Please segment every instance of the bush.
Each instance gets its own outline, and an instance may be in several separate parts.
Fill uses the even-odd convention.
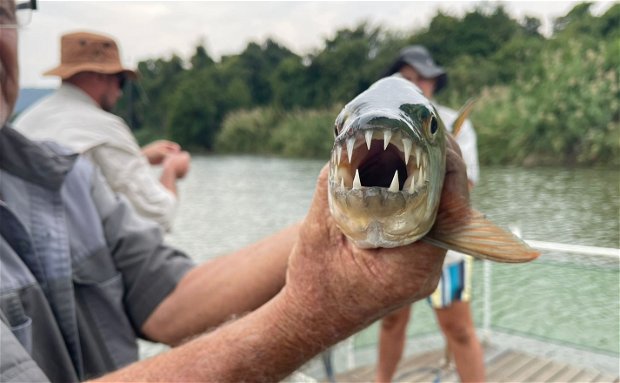
[[[572,41],[557,47],[551,47],[541,53],[536,64],[512,85],[486,88],[481,97],[472,118],[479,136],[480,159],[482,163],[496,164],[553,165],[585,165],[598,164],[614,166],[620,165],[619,148],[620,129],[619,112],[620,95],[617,69],[620,65],[620,59],[612,42],[600,42],[592,46],[579,41]]]
[[[271,153],[271,149],[268,145],[270,135],[273,134],[274,129],[281,118],[281,114],[272,108],[258,108],[251,110],[241,110],[234,112],[228,114],[222,124],[222,128],[216,138],[214,148],[215,152],[228,153],[265,154]]]
[[[333,125],[340,108],[333,108],[329,110],[301,110],[283,113],[271,108],[259,108],[248,111],[239,111],[229,114],[225,120],[221,131],[216,140],[216,151],[222,153],[235,153],[268,154],[280,156],[302,158],[328,158],[333,142]]]

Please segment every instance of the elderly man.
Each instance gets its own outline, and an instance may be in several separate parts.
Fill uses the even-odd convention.
[[[183,254],[161,243],[161,233],[152,222],[138,218],[122,199],[116,198],[91,164],[51,143],[38,144],[30,141],[10,127],[7,120],[15,104],[18,88],[16,9],[13,0],[0,0],[0,73],[3,77],[0,98],[0,250],[0,381],[75,381],[93,378],[110,381],[275,381],[285,377],[326,347],[340,341],[395,308],[427,296],[437,283],[444,251],[422,242],[395,249],[360,250],[349,244],[330,216],[327,200],[327,166],[322,170],[308,215],[300,226],[292,227],[236,253],[195,267]],[[440,214],[451,203],[464,203],[468,195],[465,172],[456,144],[450,140]],[[137,336],[178,346],[147,360],[137,361],[136,343]],[[251,312],[214,330],[214,326],[250,310]],[[442,226],[451,218],[441,219],[436,224]],[[195,336],[209,329],[209,334]]]
[[[15,128],[30,139],[54,141],[77,152],[86,154],[100,169],[113,190],[126,196],[140,215],[156,221],[166,230],[170,230],[177,205],[178,194],[176,184],[178,179],[183,178],[189,169],[190,156],[175,143],[164,140],[156,141],[140,149],[133,134],[122,119],[110,113],[120,97],[126,80],[136,78],[135,72],[121,65],[118,48],[114,40],[104,35],[83,32],[65,34],[61,39],[61,65],[44,73],[62,78],[61,87],[51,95],[22,113],[15,122]],[[149,168],[149,163],[153,165],[162,164],[162,170],[159,182]]]

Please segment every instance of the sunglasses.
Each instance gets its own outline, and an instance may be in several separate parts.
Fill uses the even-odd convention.
[[[121,89],[123,89],[128,79],[127,75],[123,72],[116,74],[120,90]]]

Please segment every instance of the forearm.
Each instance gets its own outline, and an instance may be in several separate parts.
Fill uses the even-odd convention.
[[[228,324],[211,333],[195,339],[162,355],[134,364],[114,373],[101,377],[101,381],[208,381],[227,382],[260,381],[272,382],[281,380],[328,346],[348,336],[360,327],[353,323],[339,322],[331,322],[326,310],[310,310],[293,302],[284,290],[272,300],[251,314]]]
[[[188,273],[180,282],[176,289],[158,307],[145,323],[142,330],[150,339],[175,345],[193,335],[201,333],[234,317],[255,309],[273,297],[282,287],[284,283],[288,258],[297,238],[299,226],[295,224],[259,242],[231,254],[205,263]]]

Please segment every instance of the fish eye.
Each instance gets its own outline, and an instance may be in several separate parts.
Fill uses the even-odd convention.
[[[438,129],[438,126],[437,119],[433,116],[431,116],[429,125],[430,133],[434,136]]]

